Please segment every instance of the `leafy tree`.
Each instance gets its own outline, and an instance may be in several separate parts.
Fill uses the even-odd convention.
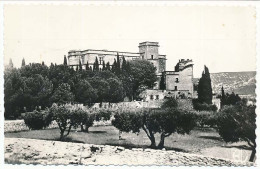
[[[97,94],[97,99],[96,101],[101,103],[107,100],[110,88],[109,84],[108,83],[105,79],[99,78],[92,78],[91,80],[90,78],[90,83],[92,87],[96,90]]]
[[[116,112],[114,116],[114,120],[112,120],[112,124],[121,131],[128,132],[139,133],[141,128],[144,130],[151,142],[151,147],[154,148],[156,147],[156,141],[154,135],[160,132],[161,136],[160,142],[157,147],[161,149],[164,147],[164,139],[174,133],[184,134],[189,133],[196,125],[195,120],[195,114],[190,113],[183,110],[173,109],[172,109],[157,109],[152,110],[150,109],[146,109],[126,110],[126,109]]]
[[[43,77],[48,77],[49,72],[49,68],[45,65],[43,65],[39,63],[31,63],[33,64],[26,65],[20,68],[21,76],[24,77],[31,77],[37,74],[41,75]]]
[[[32,112],[26,112],[24,117],[24,121],[26,125],[30,129],[35,130],[39,130],[47,127],[51,124],[52,120],[52,115],[47,109],[43,111],[39,111],[35,110]]]
[[[23,57],[22,62],[22,67],[26,65],[25,63],[25,59]]]
[[[4,95],[5,93],[4,102],[5,112],[4,114],[6,119],[15,118],[16,118],[20,116],[21,112],[23,112],[23,93],[25,86],[24,80],[21,76],[20,71],[15,68],[11,69],[6,69],[4,72]]]
[[[80,115],[79,117],[77,109],[72,110],[73,107],[70,105],[61,105],[53,104],[51,108],[50,107],[50,111],[53,115],[53,118],[57,123],[59,127],[60,131],[60,140],[63,140],[69,135],[72,128],[72,127],[76,127],[80,124],[82,115],[81,117]]]
[[[66,83],[62,83],[54,92],[51,98],[51,100],[53,103],[62,104],[69,103],[73,101],[74,101],[74,96],[72,92],[71,91],[70,85]]]
[[[202,76],[199,81],[198,88],[198,99],[200,103],[203,103],[212,104],[212,93],[211,80],[209,71],[207,67],[205,66],[204,65],[204,70],[202,74]]]
[[[252,149],[252,153],[249,161],[253,161],[256,153],[256,136],[255,132],[256,128],[256,117],[255,106],[247,106],[243,104],[239,104],[241,105],[231,106],[225,106],[221,111],[219,115],[217,125],[220,136],[227,142],[231,142],[246,141],[248,144]]]
[[[165,109],[166,108],[177,108],[178,107],[178,103],[176,99],[172,97],[168,97],[170,98],[166,98],[163,103],[162,102],[161,108]]]
[[[154,87],[157,80],[156,71],[156,67],[152,66],[154,65],[148,61],[144,60],[133,60],[129,62],[130,64],[131,69],[130,74],[133,86],[132,90],[134,99],[137,99],[140,93],[145,90],[145,89]]]
[[[110,87],[109,89],[108,100],[111,103],[116,103],[122,101],[123,101],[124,97],[124,93],[123,86],[120,80],[116,78],[109,78],[107,81]]]
[[[63,65],[66,66],[67,66],[67,59],[65,54],[64,56],[64,60]]]
[[[89,105],[90,107],[91,103],[94,103],[97,98],[97,94],[96,90],[93,89],[93,88],[87,80],[82,80],[76,85],[75,90],[75,101],[80,102],[78,103],[83,103],[85,105]]]

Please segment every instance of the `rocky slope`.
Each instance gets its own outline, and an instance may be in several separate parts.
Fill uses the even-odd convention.
[[[214,93],[221,93],[221,89],[222,85],[223,85],[225,92],[232,93],[230,92],[235,92],[236,94],[245,95],[250,95],[254,96],[255,95],[256,81],[255,76],[256,78],[256,72],[254,71],[251,71],[247,72],[228,72],[216,73],[212,73],[210,74],[212,83],[212,88]],[[199,78],[195,78],[194,81],[194,83],[198,83]]]

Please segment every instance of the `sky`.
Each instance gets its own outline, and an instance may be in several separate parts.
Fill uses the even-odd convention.
[[[256,26],[255,21],[256,17],[255,8],[251,7],[205,6],[151,6],[145,5],[141,6],[111,5],[30,5],[6,5],[4,8],[4,65],[8,64],[11,57],[15,67],[20,67],[24,57],[26,63],[37,62],[41,63],[43,61],[49,66],[51,62],[59,64],[63,63],[63,57],[68,54],[68,50],[102,49],[132,52],[138,52],[138,43],[146,41],[155,41],[160,43],[159,54],[165,54],[167,59],[166,70],[173,70],[179,59],[192,59],[194,62],[194,77],[200,77],[205,64],[211,73],[224,72],[251,71],[255,71],[256,67]]]

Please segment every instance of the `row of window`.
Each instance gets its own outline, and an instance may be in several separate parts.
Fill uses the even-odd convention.
[[[150,100],[154,100],[154,95],[150,95]],[[155,95],[155,100],[159,100],[159,95]]]

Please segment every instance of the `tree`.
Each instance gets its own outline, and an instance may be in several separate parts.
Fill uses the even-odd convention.
[[[117,62],[115,58],[114,60],[111,71],[114,73],[116,73],[117,67]]]
[[[99,72],[97,71],[99,71],[99,67],[98,58],[96,57],[93,67],[93,71]]]
[[[120,61],[119,54],[117,51],[117,60],[115,66],[115,74],[118,75],[121,73],[120,63],[121,65]]]
[[[22,62],[22,67],[26,65],[25,63],[25,59],[23,57]]]
[[[100,103],[101,103],[107,100],[110,88],[109,84],[108,83],[105,79],[99,78],[92,78],[91,80],[90,78],[90,83],[92,87],[96,90],[97,94],[97,99],[96,101]]]
[[[82,71],[82,67],[81,60],[79,60],[79,71]]]
[[[42,63],[43,67],[45,64],[43,60]]]
[[[121,131],[128,132],[139,133],[141,128],[144,130],[148,138],[150,139],[151,143],[150,147],[156,148],[155,134],[160,132],[161,136],[160,142],[157,147],[161,149],[164,147],[164,139],[174,133],[184,134],[188,134],[196,125],[195,120],[195,114],[190,113],[183,110],[179,110],[174,108],[172,109],[144,109],[128,110],[124,109],[117,112],[114,116],[114,120],[112,120],[112,124]]]
[[[221,107],[223,107],[226,103],[226,98],[223,86],[222,85],[221,92]]]
[[[65,54],[64,57],[64,61],[63,65],[66,66],[67,66],[67,59]]]
[[[198,88],[198,99],[200,103],[203,103],[212,104],[212,93],[211,80],[209,71],[207,67],[205,66],[204,65],[204,70],[202,74],[202,76],[199,81]]]
[[[122,72],[126,72],[127,70],[127,63],[124,56],[123,55],[122,62],[122,67],[121,68]]]
[[[153,66],[153,64],[146,60],[133,60],[129,62],[130,64],[131,69],[130,74],[133,86],[132,90],[134,99],[137,99],[140,93],[145,90],[145,89],[154,87],[157,80],[156,71],[156,67]]]
[[[106,68],[105,61],[103,59],[102,67],[102,71],[106,70]]]
[[[106,70],[110,71],[110,65],[108,61],[106,65]]]
[[[9,60],[9,67],[12,68],[13,68],[13,63],[11,57]]]
[[[177,108],[178,107],[178,103],[176,99],[172,97],[168,98],[166,98],[163,103],[162,102],[161,108],[165,109],[168,108]]]
[[[250,161],[253,161],[256,153],[256,136],[255,132],[256,128],[256,117],[255,106],[247,106],[244,104],[239,104],[241,105],[231,106],[224,106],[219,115],[217,124],[217,128],[220,135],[226,142],[231,142],[246,141],[248,144],[252,149],[252,153],[250,157]]]
[[[110,87],[109,89],[108,100],[111,103],[116,103],[118,102],[123,101],[124,97],[123,88],[123,86],[120,80],[116,78],[109,78],[107,81]]]
[[[80,102],[78,103],[83,103],[85,105],[91,105],[91,103],[94,103],[97,98],[97,94],[96,90],[93,89],[93,88],[87,80],[82,80],[76,85],[75,90],[75,101]]]
[[[39,63],[31,63],[33,64],[26,65],[20,68],[21,76],[24,77],[31,77],[38,74],[42,76],[43,77],[48,77],[49,73],[49,68],[45,65],[43,65]]]
[[[87,71],[90,70],[89,65],[89,63],[87,61],[86,68]]]
[[[74,101],[74,96],[72,92],[71,91],[70,85],[66,83],[62,83],[54,92],[51,98],[51,100],[53,103],[62,104],[70,103],[70,102]]]
[[[164,73],[163,72],[161,77],[160,84],[160,90],[166,90],[165,77]]]
[[[53,104],[51,108],[50,107],[50,111],[53,115],[53,118],[57,123],[59,127],[60,131],[60,140],[64,140],[70,133],[72,127],[76,127],[81,123],[82,117],[78,111],[78,109],[73,107],[72,105],[61,105]],[[67,134],[66,132],[67,130]]]

